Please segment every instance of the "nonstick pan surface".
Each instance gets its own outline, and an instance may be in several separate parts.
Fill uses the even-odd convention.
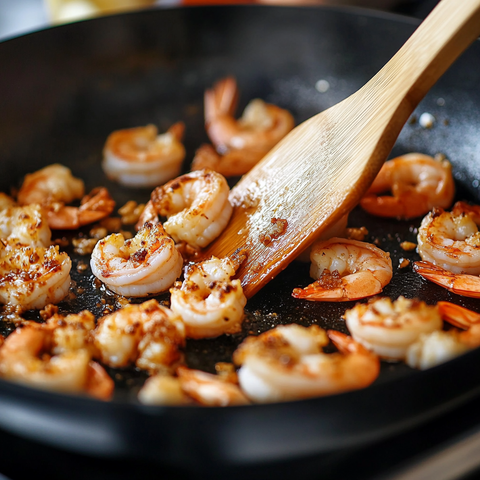
[[[241,91],[240,110],[255,96],[289,109],[298,123],[333,105],[358,89],[385,64],[417,27],[416,20],[355,9],[303,8],[259,6],[215,6],[143,11],[72,24],[30,34],[0,44],[0,142],[1,166],[0,189],[7,192],[20,184],[24,174],[55,162],[63,163],[86,182],[87,190],[100,185],[107,186],[120,207],[128,200],[147,201],[151,190],[127,190],[106,180],[100,165],[102,148],[107,136],[112,130],[154,123],[163,131],[178,119],[186,122],[186,172],[197,147],[208,141],[203,125],[203,91],[224,75],[235,75]],[[480,392],[480,352],[476,350],[426,372],[415,371],[402,364],[384,364],[378,381],[366,390],[295,402],[227,408],[175,407],[149,407],[138,404],[136,394],[146,377],[136,369],[109,370],[117,383],[115,398],[106,404],[92,399],[55,394],[0,381],[0,427],[20,435],[77,452],[95,455],[147,458],[177,466],[246,465],[297,458],[368,442],[399,432],[452,408]],[[476,42],[432,89],[403,130],[391,156],[413,151],[431,154],[443,153],[452,161],[458,199],[480,201],[479,88],[480,45]],[[341,315],[355,303],[314,303],[291,298],[292,288],[310,283],[308,264],[295,262],[248,302],[243,331],[237,335],[188,342],[186,355],[188,366],[211,371],[216,361],[229,361],[233,350],[243,338],[289,322],[346,330]],[[398,269],[400,259],[418,260],[418,253],[402,251],[401,241],[415,241],[419,221],[379,220],[357,209],[350,214],[349,227],[367,226],[368,239],[391,253],[395,276],[383,293],[391,297],[418,297],[432,304],[444,299],[478,310],[478,300],[460,297],[420,278],[410,267]],[[73,280],[84,293],[59,305],[61,312],[88,308],[99,318],[107,308],[117,309],[116,297],[95,286],[91,272],[76,269],[90,259],[70,252],[73,259]],[[417,119],[426,111],[437,119],[432,129],[422,128]],[[315,87],[319,80],[328,81],[329,89],[321,94]],[[4,319],[1,332],[8,333],[14,328]],[[37,318],[35,312],[28,312],[28,318]],[[159,295],[158,300],[168,300],[168,295]]]

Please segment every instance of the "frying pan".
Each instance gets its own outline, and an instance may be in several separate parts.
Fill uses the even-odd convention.
[[[7,192],[20,183],[24,174],[58,161],[85,180],[87,189],[100,185],[107,186],[120,207],[128,200],[147,201],[150,190],[127,190],[107,181],[100,167],[102,146],[108,134],[115,129],[155,123],[163,130],[179,119],[186,123],[187,172],[196,148],[208,140],[203,127],[203,91],[228,73],[236,77],[241,90],[240,108],[256,96],[291,110],[298,123],[345,98],[364,84],[389,59],[417,27],[417,20],[357,9],[254,6],[215,6],[141,11],[52,28],[4,42],[0,46],[0,139],[2,166],[0,189]],[[475,350],[447,363],[420,373],[401,364],[383,364],[379,379],[368,389],[325,397],[285,403],[224,408],[142,406],[135,396],[146,376],[134,369],[109,370],[117,383],[116,396],[110,403],[53,393],[0,381],[0,427],[18,435],[83,454],[153,460],[179,468],[208,469],[212,466],[245,466],[297,459],[379,440],[419,424],[457,406],[480,393],[480,351]],[[452,160],[458,199],[480,200],[478,123],[480,46],[477,41],[454,65],[425,98],[403,130],[391,156],[416,150],[431,155],[442,153]],[[248,334],[257,334],[279,324],[297,323],[346,330],[341,315],[355,303],[312,303],[291,298],[292,288],[309,284],[308,265],[296,261],[249,301],[243,331],[237,335],[188,342],[186,356],[189,366],[211,371],[215,362],[229,359],[237,344]],[[411,268],[397,269],[401,257],[414,261],[419,255],[401,250],[401,241],[415,241],[419,221],[378,220],[357,209],[350,214],[349,226],[366,226],[370,232],[367,241],[375,241],[392,255],[394,277],[383,293],[394,299],[401,295],[420,298],[432,304],[444,299],[478,310],[478,301],[458,296],[420,278]],[[115,297],[94,286],[90,271],[78,272],[76,266],[89,260],[71,252],[73,259],[73,280],[85,293],[58,305],[61,312],[88,308],[99,318],[107,304],[115,306]],[[437,119],[432,129],[423,129],[417,119],[425,111]],[[322,94],[314,88],[318,80],[326,80],[331,88]],[[6,320],[1,327],[6,334],[13,328]],[[28,312],[29,318],[36,318],[36,312]]]

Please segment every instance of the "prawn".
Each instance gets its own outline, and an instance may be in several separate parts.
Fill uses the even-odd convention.
[[[138,305],[128,305],[113,313],[100,318],[93,333],[93,342],[100,360],[105,364],[112,367],[124,367],[134,363],[138,367],[155,373],[172,371],[183,359],[181,349],[185,344],[185,328],[180,318],[169,309],[158,304],[157,300],[153,299]]]
[[[392,361],[405,359],[407,349],[423,334],[441,330],[443,323],[437,307],[428,305],[424,302],[416,299],[407,299],[400,295],[394,302],[389,298],[379,298],[372,300],[365,304],[359,304],[345,312],[344,316],[347,328],[354,339],[381,357]]]
[[[328,240],[316,242],[312,247],[310,257],[312,262],[310,270],[310,276],[317,280],[305,288],[294,288],[292,295],[297,298],[313,301],[345,301],[356,300],[378,294],[390,281],[393,274],[390,254],[369,243],[348,239],[334,237]]]
[[[107,139],[104,149],[102,167],[108,178],[128,187],[151,187],[160,185],[179,175],[185,154],[185,150],[182,141],[185,126],[181,121],[170,127],[167,132],[159,135],[156,126],[152,125],[120,130],[111,133]]]
[[[47,219],[49,227],[54,230],[61,229],[70,230],[79,228],[82,226],[96,222],[105,218],[111,214],[115,207],[115,202],[105,187],[99,187],[94,189],[87,195],[83,197],[79,207],[68,206],[56,204],[52,204],[47,210]]]
[[[442,319],[465,331],[460,331],[453,329],[446,331],[435,331],[429,334],[422,334],[418,340],[408,348],[406,358],[406,362],[409,366],[423,370],[437,365],[460,355],[474,348],[480,346],[480,314],[461,306],[449,302],[441,301],[437,304]]]
[[[70,283],[71,260],[67,254],[59,251],[59,246],[51,246],[47,248],[26,246],[13,247],[0,241],[0,303],[21,306],[24,310],[33,309],[39,309],[50,303],[58,303],[68,294]]]
[[[219,406],[244,405],[249,404],[250,402],[237,384],[231,382],[217,375],[210,374],[199,370],[190,369],[184,366],[180,366],[177,370],[177,373],[182,391],[202,405],[211,406]]]
[[[238,372],[240,387],[250,400],[260,403],[292,400],[332,394],[367,387],[378,377],[380,366],[379,358],[349,336],[333,330],[326,332],[315,324],[308,328],[293,324],[292,325],[278,326],[256,337],[247,337],[239,346],[233,355],[234,362],[241,367]],[[330,338],[340,353],[325,354],[322,348],[328,344]]]
[[[113,390],[113,381],[98,363],[92,362],[90,353],[86,349],[69,350],[57,355],[52,355],[49,349],[53,328],[31,322],[9,334],[0,350],[0,376],[12,381],[40,388],[67,393],[85,393],[105,400],[111,397]]]
[[[232,213],[232,206],[229,200],[229,187],[224,177],[216,172],[209,170],[200,170],[185,174],[157,188],[152,192],[150,201],[145,208],[146,217],[142,215],[137,226],[141,226],[146,218],[151,219],[153,212],[169,219],[162,224],[166,232],[177,242],[184,242],[196,250],[204,247],[217,238],[226,226]]]
[[[385,162],[370,188],[360,202],[360,206],[370,214],[383,217],[410,219],[426,214],[434,207],[448,208],[452,204],[455,192],[451,164],[446,160],[437,161],[432,157],[418,153],[410,153]],[[381,196],[377,195],[391,190],[392,196]]]
[[[51,238],[51,231],[48,225],[41,207],[37,204],[33,204],[21,207],[17,206],[9,207],[0,211],[0,238],[10,245],[16,246],[49,247]]]
[[[237,121],[233,116],[235,111],[238,97],[238,88],[234,77],[227,77],[217,82],[212,89],[207,89],[204,96],[205,112],[205,124],[207,133],[219,154],[227,155],[226,159],[232,168],[229,173],[229,165],[222,169],[227,175],[237,175],[245,173],[282,139],[294,126],[294,120],[291,114],[286,110],[258,99],[252,100],[245,109],[241,118]],[[219,163],[223,164],[223,157]]]
[[[475,210],[475,206],[469,206],[461,201],[456,203],[451,213],[436,208],[422,220],[417,236],[418,252],[423,261],[414,263],[414,270],[427,279],[444,287],[456,294],[471,297],[480,298],[480,234],[478,227],[479,217]]]
[[[96,277],[107,285],[109,289],[120,295],[127,296],[140,297],[159,293],[167,290],[181,274],[183,263],[183,259],[175,247],[174,242],[165,232],[161,225],[147,222],[137,233],[134,238],[125,240],[124,236],[120,233],[110,235],[98,241],[92,252],[91,261],[92,272]]]
[[[240,280],[231,280],[236,270],[234,262],[228,258],[219,259],[214,256],[210,259],[196,264],[188,265],[185,270],[183,283],[177,282],[171,290],[171,309],[181,316],[185,324],[187,338],[200,338],[215,337],[225,333],[237,333],[240,329],[244,314],[244,307],[247,301],[242,289]]]
[[[26,176],[17,196],[18,204],[23,205],[38,204],[42,206],[50,229],[76,229],[80,227],[103,219],[113,212],[115,203],[105,188],[95,188],[85,197],[85,188],[83,180],[73,177],[70,169],[60,164],[52,164]],[[81,199],[80,207],[67,206],[66,204]]]

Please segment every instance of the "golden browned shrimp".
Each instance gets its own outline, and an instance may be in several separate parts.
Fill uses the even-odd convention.
[[[478,229],[480,222],[479,207],[469,205],[463,202],[457,202],[450,213],[436,208],[422,220],[417,237],[418,251],[423,261],[414,263],[414,270],[427,279],[442,286],[456,294],[480,299],[480,233]]]
[[[74,177],[68,168],[59,164],[53,164],[31,174],[26,175],[18,194],[18,204],[23,205],[38,204],[42,206],[48,225],[52,229],[76,229],[84,225],[98,221],[110,215],[114,211],[115,203],[105,188],[97,188],[84,197],[85,190],[83,181]],[[80,207],[67,206],[66,204],[78,199],[82,199]]]
[[[0,211],[0,238],[4,241],[12,246],[16,245],[20,246],[47,247],[50,245],[51,235],[51,231],[48,225],[43,209],[37,204],[33,204],[21,207],[17,206],[10,207]]]
[[[232,211],[232,207],[229,201],[229,187],[224,177],[216,172],[209,170],[200,170],[183,175],[152,191],[151,199],[137,225],[141,226],[145,220],[151,221],[155,213],[169,219],[162,225],[167,233],[177,242],[185,242],[193,248],[198,249],[205,247],[221,233],[229,221]]]
[[[4,242],[0,242],[0,303],[21,306],[24,310],[33,309],[39,309],[50,303],[58,303],[67,295],[70,285],[71,260],[66,253],[60,253],[58,246],[52,246],[48,248],[23,246],[22,247],[6,245]]]
[[[354,339],[381,357],[390,360],[404,360],[409,346],[416,342],[422,334],[440,330],[442,326],[442,319],[436,306],[429,306],[423,301],[407,299],[401,296],[393,303],[390,298],[380,298],[374,299],[365,304],[359,304],[345,312],[344,317],[349,331]]]
[[[312,261],[310,272],[310,276],[319,280],[303,289],[299,288],[294,289],[292,295],[297,298],[313,301],[347,301],[360,299],[380,293],[385,285],[389,283],[392,277],[392,266],[390,255],[372,244],[338,237],[334,237],[328,240],[316,242],[312,247],[310,257]]]
[[[151,187],[160,185],[179,175],[185,154],[185,148],[181,142],[183,137],[184,129],[184,124],[180,122],[170,127],[166,133],[159,135],[156,126],[151,125],[115,131],[108,137],[104,149],[104,155],[102,166],[107,176],[125,186],[132,187]]]
[[[183,259],[175,247],[174,242],[165,232],[160,224],[152,224],[147,222],[134,238],[125,240],[123,234],[112,234],[99,241],[92,252],[91,263],[92,272],[96,277],[107,285],[109,289],[121,295],[128,296],[140,297],[167,291],[181,274],[183,263]]]
[[[252,401],[262,403],[292,400],[337,393],[366,387],[376,379],[379,373],[380,365],[379,358],[347,335],[332,330],[327,333],[341,353],[325,354],[321,349],[328,344],[328,337],[324,330],[316,325],[307,328],[293,324],[284,326],[279,326],[256,337],[247,337],[233,354],[234,363],[241,365],[238,375],[241,389]]]
[[[67,393],[83,393],[103,399],[109,399],[113,391],[113,382],[100,365],[91,361],[91,354],[87,349],[67,350],[59,354],[51,354],[49,348],[54,330],[52,326],[40,325],[30,322],[22,328],[18,328],[8,336],[0,350],[0,376],[9,380],[45,389]]]
[[[367,193],[360,202],[361,207],[371,214],[383,217],[395,217],[407,219],[424,215],[435,207],[449,208],[452,203],[455,192],[454,182],[451,170],[451,164],[446,160],[437,161],[432,157],[418,153],[410,153],[388,161],[384,164]],[[393,195],[377,195],[390,191]]]
[[[93,335],[93,342],[98,352],[99,358],[103,363],[112,367],[124,367],[134,363],[140,368],[147,370],[153,373],[161,372],[166,373],[172,372],[184,358],[181,349],[185,343],[185,328],[180,318],[169,309],[158,304],[156,300],[152,299],[139,305],[129,305],[113,313],[99,319]]]
[[[244,314],[244,307],[247,301],[239,280],[230,280],[235,274],[235,265],[229,258],[219,259],[213,256],[210,260],[187,266],[183,283],[177,282],[171,290],[171,307],[183,320],[186,327],[187,337],[198,338],[215,337],[225,333],[237,333],[240,329]]]
[[[238,89],[234,77],[228,77],[217,82],[212,89],[207,90],[204,97],[205,107],[205,123],[207,132],[218,153],[225,156],[217,163],[226,176],[233,175],[239,175],[245,173],[256,163],[294,127],[294,119],[288,111],[271,104],[266,103],[259,99],[252,100],[247,106],[241,118],[237,121],[234,116],[238,95]],[[197,159],[195,168],[199,168],[201,159]],[[230,165],[222,166],[224,161]]]

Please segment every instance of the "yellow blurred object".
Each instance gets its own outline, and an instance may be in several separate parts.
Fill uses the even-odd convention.
[[[52,23],[60,23],[72,21],[99,15],[112,13],[135,9],[150,6],[155,4],[157,0],[45,0],[47,8],[49,12]]]

